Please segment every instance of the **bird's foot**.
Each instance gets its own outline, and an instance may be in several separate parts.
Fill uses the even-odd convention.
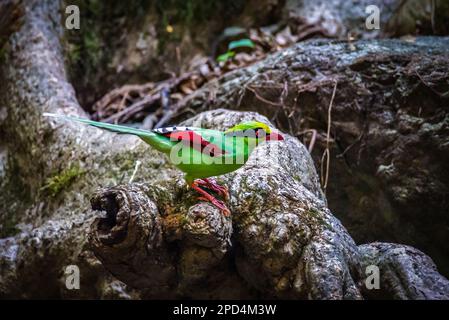
[[[205,187],[217,193],[225,199],[229,199],[229,192],[227,187],[219,185],[214,179],[206,178],[202,179],[197,179],[196,182],[197,184]]]
[[[196,199],[208,202],[210,202],[215,206],[221,210],[226,217],[230,216],[231,213],[224,202],[212,197],[214,199],[209,199],[201,196]]]
[[[194,182],[191,187],[198,192],[201,196],[197,199],[205,201],[210,202],[222,211],[225,216],[230,216],[231,212],[230,211],[225,204],[225,203],[217,199],[213,196],[208,193],[204,190],[199,187],[197,183]]]

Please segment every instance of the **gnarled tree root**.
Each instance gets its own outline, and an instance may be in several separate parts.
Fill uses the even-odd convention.
[[[44,112],[84,115],[65,76],[59,39],[60,29],[53,22],[59,19],[59,1],[27,1],[24,25],[11,37],[5,63],[1,69],[3,82],[0,93],[2,133],[7,139],[1,139],[2,163],[0,191],[1,225],[12,224],[19,230],[0,239],[0,295],[4,297],[75,297],[84,298],[107,297],[121,298],[140,297],[240,298],[269,297],[326,299],[359,299],[363,297],[365,251],[358,247],[341,224],[328,209],[309,153],[297,139],[286,135],[286,141],[261,145],[242,169],[219,178],[230,190],[229,206],[233,216],[227,218],[208,203],[198,203],[193,192],[186,187],[177,171],[170,166],[165,158],[135,138],[115,135],[68,123],[62,123],[43,117]],[[257,114],[215,110],[188,120],[183,124],[223,129],[244,120],[255,119],[268,123],[267,119]],[[75,264],[81,271],[81,289],[70,292],[65,286],[64,267]],[[447,288],[438,285],[438,290],[427,290],[425,298],[441,298],[447,296]],[[136,159],[146,164],[136,174],[136,184],[126,184],[135,169]],[[434,271],[431,275],[433,283],[445,283],[445,279]],[[89,205],[91,196],[93,209],[103,211],[95,220]],[[139,290],[133,291],[107,273],[103,266],[117,279]],[[93,257],[86,244],[88,239],[91,248],[102,264]],[[419,270],[409,270],[418,277],[423,273]],[[392,297],[399,286],[391,285]],[[422,285],[418,280],[415,289],[420,290]]]

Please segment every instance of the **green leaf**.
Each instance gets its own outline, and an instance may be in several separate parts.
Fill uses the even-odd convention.
[[[252,40],[248,39],[240,39],[242,40],[238,40],[230,42],[228,46],[228,49],[231,50],[238,48],[244,47],[253,48],[255,47],[255,45]]]
[[[230,59],[234,56],[235,56],[235,52],[233,51],[229,51],[225,53],[218,56],[216,59],[218,62],[225,62]]]

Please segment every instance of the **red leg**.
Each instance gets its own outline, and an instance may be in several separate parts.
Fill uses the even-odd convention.
[[[196,181],[194,181],[191,186],[194,190],[195,190],[201,195],[199,199],[208,201],[210,202],[222,211],[225,216],[229,216],[230,215],[230,211],[223,202],[217,199],[198,186]]]
[[[198,185],[201,185],[217,193],[222,196],[226,199],[229,199],[229,193],[227,187],[219,185],[216,181],[212,179],[205,178],[203,179],[197,179],[196,181]]]

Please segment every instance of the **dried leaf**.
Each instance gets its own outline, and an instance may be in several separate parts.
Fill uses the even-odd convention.
[[[180,84],[180,91],[186,94],[190,94],[194,92],[194,91],[198,89],[192,76],[189,79]]]

